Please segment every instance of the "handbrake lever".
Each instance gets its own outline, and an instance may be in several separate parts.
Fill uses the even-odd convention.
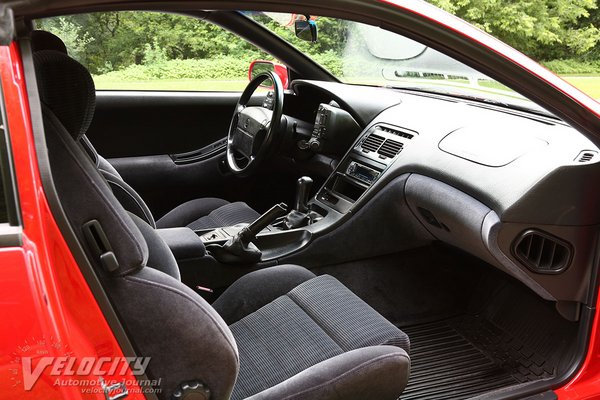
[[[287,212],[287,205],[283,202],[274,206],[266,212],[253,222],[242,229],[236,236],[239,236],[242,241],[246,243],[250,243],[259,233],[278,218],[285,215]]]
[[[209,245],[206,248],[213,257],[219,262],[229,264],[254,264],[260,261],[262,253],[252,242],[261,231],[278,218],[284,216],[287,212],[287,206],[284,202],[274,206],[249,225],[241,229],[235,236],[231,238],[222,246],[217,244]]]

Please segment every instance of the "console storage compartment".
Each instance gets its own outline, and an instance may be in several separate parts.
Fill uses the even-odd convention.
[[[186,227],[158,229],[156,231],[158,234],[169,247],[178,263],[181,260],[199,258],[206,256],[206,250],[203,242],[194,231]]]

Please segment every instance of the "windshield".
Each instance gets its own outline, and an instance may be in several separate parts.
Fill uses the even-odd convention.
[[[285,13],[251,12],[246,15],[290,43],[323,67],[343,83],[383,86],[440,93],[499,103],[541,111],[542,109],[519,94],[485,75],[429,47],[397,34],[369,25],[335,18],[308,16]],[[307,17],[318,26],[318,38],[315,43],[298,38],[294,31],[295,20],[306,20]]]

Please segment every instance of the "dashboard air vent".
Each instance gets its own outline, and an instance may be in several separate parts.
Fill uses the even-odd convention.
[[[403,143],[393,140],[387,139],[381,146],[377,152],[380,155],[389,158],[393,158],[401,152],[403,148]]]
[[[392,129],[387,127],[383,127],[379,126],[378,129],[384,132],[391,134],[409,139],[411,139],[415,136],[413,134],[394,129]]]
[[[514,254],[518,260],[531,270],[538,273],[549,274],[553,274],[560,273],[568,267],[571,260],[572,254],[571,246],[566,242],[542,231],[530,230],[525,232],[515,241],[513,249]]]
[[[580,153],[576,159],[578,163],[586,163],[591,161],[596,157],[597,153],[593,151],[584,151]]]
[[[385,138],[376,134],[372,133],[362,142],[361,147],[363,152],[375,152],[378,150],[385,140]]]

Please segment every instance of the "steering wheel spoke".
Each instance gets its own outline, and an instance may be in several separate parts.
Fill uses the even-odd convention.
[[[249,84],[242,94],[236,106],[229,130],[227,145],[227,163],[233,173],[241,175],[247,175],[256,168],[259,163],[263,161],[269,149],[273,144],[273,137],[278,130],[281,119],[283,107],[283,88],[279,77],[272,72],[265,72],[255,77]],[[256,106],[248,106],[250,98],[260,84],[269,79],[273,82],[274,99],[272,109]]]

